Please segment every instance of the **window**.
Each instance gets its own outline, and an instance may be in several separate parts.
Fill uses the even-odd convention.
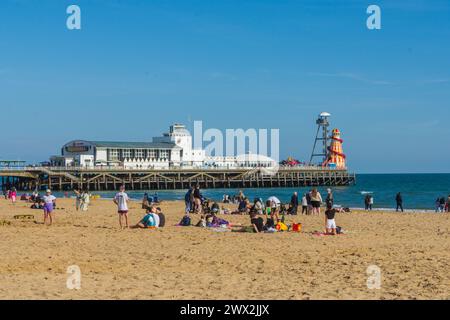
[[[157,151],[155,150],[148,150],[148,158],[156,158],[157,156]]]
[[[119,160],[119,150],[117,149],[109,149],[109,159],[112,160]]]
[[[144,158],[144,150],[140,149],[136,149],[138,150],[135,150],[135,158]]]
[[[123,159],[124,158],[131,158],[131,149],[124,149],[122,152]]]
[[[160,157],[158,158],[164,159],[168,159],[169,157],[169,151],[167,150],[160,150]]]

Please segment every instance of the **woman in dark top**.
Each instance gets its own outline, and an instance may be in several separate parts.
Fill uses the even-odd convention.
[[[258,233],[263,232],[264,230],[264,223],[263,219],[256,214],[257,213],[252,212],[250,216],[251,218],[251,223],[255,232]]]

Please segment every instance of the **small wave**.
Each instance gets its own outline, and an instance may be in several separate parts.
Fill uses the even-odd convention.
[[[369,194],[373,194],[375,192],[369,191],[360,191],[360,194],[365,195]]]

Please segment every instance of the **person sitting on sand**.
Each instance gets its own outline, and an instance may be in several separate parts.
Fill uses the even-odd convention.
[[[249,212],[250,206],[248,199],[245,197],[240,201],[238,209],[239,213],[244,214],[250,213]]]
[[[118,208],[119,220],[120,229],[129,228],[128,217],[128,206],[129,198],[127,194],[125,192],[125,186],[121,186],[120,188],[120,192],[116,194],[116,195],[113,200],[113,201],[117,206]]]
[[[252,212],[250,215],[251,220],[251,224],[255,233],[260,233],[264,231],[264,222],[262,218],[263,217],[257,216],[259,215],[255,212]]]
[[[206,217],[205,215],[201,215],[199,222],[196,225],[196,227],[200,227],[205,228],[207,225]]]
[[[149,201],[149,197],[148,193],[144,193],[144,195],[142,201],[142,209],[145,209],[151,205]]]
[[[335,218],[335,214],[338,212],[337,210],[332,208],[331,204],[327,204],[327,208],[325,212],[326,220],[326,233],[329,234],[336,235],[337,233],[336,229],[337,229]]]
[[[165,227],[165,224],[166,220],[165,216],[160,207],[157,207],[156,210],[156,214],[158,215],[159,219],[159,228],[161,228]]]
[[[158,228],[159,224],[159,218],[157,214],[156,213],[156,208],[152,206],[151,206],[147,208],[145,216],[141,219],[139,223],[134,226],[133,228]]]
[[[251,211],[256,213],[257,214],[262,215],[264,212],[264,208],[263,204],[261,200],[257,198],[255,198],[254,201],[254,203],[251,209]]]
[[[269,231],[275,229],[276,224],[278,223],[279,217],[279,213],[278,209],[273,209],[273,207],[269,216],[267,216],[266,222],[264,226],[264,230]]]
[[[210,211],[214,214],[216,214],[220,213],[220,207],[218,203],[216,202],[214,202],[211,207]]]

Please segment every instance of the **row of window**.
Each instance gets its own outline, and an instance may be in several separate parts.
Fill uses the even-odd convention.
[[[108,149],[108,160],[120,160],[132,158],[155,159],[170,159],[170,150],[158,149],[160,150],[154,149]]]

